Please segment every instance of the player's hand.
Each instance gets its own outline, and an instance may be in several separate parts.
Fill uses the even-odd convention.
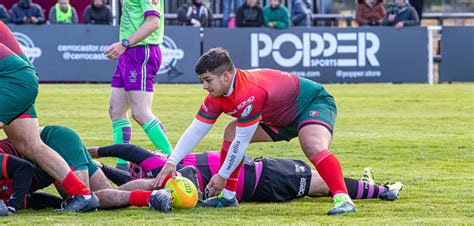
[[[394,14],[389,14],[388,17],[388,21],[390,21],[390,22],[395,20],[396,15]]]
[[[165,180],[169,179],[169,177],[175,178],[177,174],[176,173],[176,165],[170,163],[166,163],[165,165],[157,176],[153,185],[155,189],[156,188],[159,189],[164,187],[165,183],[164,185]]]
[[[402,21],[398,22],[395,26],[395,28],[399,29],[404,27],[404,23],[405,22]]]
[[[270,22],[268,23],[268,27],[269,27],[273,28],[274,26],[274,22]]]
[[[210,192],[210,197],[212,197],[220,194],[223,190],[226,184],[226,182],[227,180],[218,174],[215,174],[210,180],[207,186],[206,187]]]
[[[100,158],[99,154],[98,153],[99,146],[91,146],[93,147],[88,147],[87,150],[93,159],[94,158]]]
[[[37,22],[38,24],[38,19],[36,17],[32,17],[31,20],[32,22],[36,24]]]
[[[124,53],[126,49],[122,44],[121,42],[117,42],[108,47],[104,53],[107,57],[108,58],[112,60],[116,60],[117,59]]]

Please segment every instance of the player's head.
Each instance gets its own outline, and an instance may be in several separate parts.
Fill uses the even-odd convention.
[[[230,88],[235,71],[235,68],[231,58],[230,57],[228,51],[222,48],[213,48],[208,51],[201,56],[195,66],[195,72],[199,75],[200,79],[203,84],[203,89],[205,89],[214,97],[219,97],[227,93]]]

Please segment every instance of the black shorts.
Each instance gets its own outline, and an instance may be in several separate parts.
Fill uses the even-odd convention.
[[[263,167],[261,176],[251,201],[254,202],[283,202],[306,196],[308,194],[312,175],[310,166],[304,162],[299,160],[295,160],[275,158],[263,158]]]

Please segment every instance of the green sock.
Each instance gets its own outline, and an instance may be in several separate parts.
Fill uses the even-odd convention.
[[[157,149],[162,151],[163,153],[167,154],[171,154],[172,150],[171,144],[170,143],[164,131],[160,125],[162,123],[156,118],[152,118],[151,120],[142,126],[147,135]]]
[[[122,119],[114,121],[112,123],[114,138],[114,144],[116,144],[129,143],[131,138],[132,130],[130,120],[127,118],[123,119]],[[116,159],[117,164],[128,164],[128,161],[123,160],[119,158]]]

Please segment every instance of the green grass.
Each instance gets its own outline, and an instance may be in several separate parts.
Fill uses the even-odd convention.
[[[167,215],[142,208],[129,208],[120,210],[81,214],[54,214],[47,211],[20,210],[15,216],[0,218],[0,224],[12,223],[17,224],[126,224],[197,223],[220,224],[224,223],[253,224],[312,224],[316,223],[367,224],[474,224],[474,84],[429,85],[403,85],[376,84],[372,85],[327,85],[328,90],[335,96],[338,107],[338,118],[331,149],[341,161],[345,175],[359,178],[364,167],[369,166],[375,168],[377,181],[402,181],[406,186],[397,202],[386,202],[378,200],[355,200],[358,212],[350,215],[329,217],[324,214],[333,205],[330,198],[306,198],[283,204],[242,204],[236,209],[207,209],[177,210]],[[110,85],[52,85],[42,84],[39,97],[36,104],[41,125],[59,124],[73,128],[80,134],[86,145],[104,145],[112,143],[111,124],[107,113]],[[205,94],[199,85],[158,85],[153,108],[167,128],[172,144],[176,144],[181,134],[192,120]],[[297,140],[289,142],[252,144],[247,153],[254,157],[271,156],[305,159]],[[197,151],[219,150],[223,128],[228,120],[228,116],[220,118],[213,129],[198,147]],[[133,143],[152,149],[152,145],[138,125],[133,123]],[[54,192],[50,186],[46,191]],[[114,163],[111,158],[107,163]]]

